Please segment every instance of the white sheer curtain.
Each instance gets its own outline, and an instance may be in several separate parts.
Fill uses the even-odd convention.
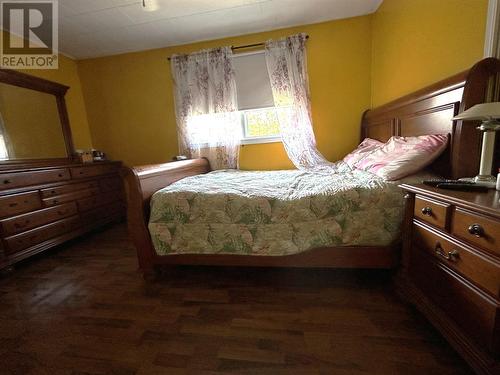
[[[305,43],[307,38],[306,34],[298,34],[275,41],[267,41],[265,45],[266,61],[271,83],[275,104],[277,108],[280,125],[280,129],[283,143],[288,156],[295,166],[300,169],[315,169],[332,166],[331,162],[327,161],[317,149],[311,120],[309,86],[307,70],[306,49]]]
[[[236,88],[232,58],[232,51],[230,47],[220,48],[200,51],[189,55],[174,55],[171,59],[171,67],[173,75],[179,147],[181,153],[190,157],[207,157],[210,162],[212,169],[238,168],[239,151],[241,136],[241,121],[238,113]]]

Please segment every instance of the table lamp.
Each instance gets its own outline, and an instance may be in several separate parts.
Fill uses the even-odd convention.
[[[454,117],[453,120],[467,120],[465,121],[481,120],[482,124],[477,129],[483,131],[483,136],[481,156],[479,175],[471,179],[473,181],[479,185],[495,188],[496,179],[497,178],[491,175],[495,144],[495,132],[500,130],[500,102],[492,102],[490,103],[484,103],[475,105]]]

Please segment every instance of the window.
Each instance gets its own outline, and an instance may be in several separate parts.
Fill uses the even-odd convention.
[[[242,144],[280,142],[281,140],[279,126],[278,115],[274,105],[274,100],[266,64],[264,51],[258,51],[247,53],[234,55],[233,59],[238,100],[238,106],[241,115],[242,131]]]
[[[7,151],[6,143],[2,134],[0,132],[0,160],[7,159],[9,158],[8,149]]]
[[[280,141],[280,131],[278,115],[274,106],[269,108],[266,108],[242,111],[242,117],[243,137],[242,144],[257,143],[267,143]]]
[[[6,131],[1,113],[0,114],[0,160],[2,160],[9,159],[9,155],[12,156],[14,155],[10,155],[8,146],[7,145],[8,139],[6,133]]]

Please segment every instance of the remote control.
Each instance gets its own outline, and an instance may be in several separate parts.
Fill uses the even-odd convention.
[[[423,184],[435,187],[440,184],[450,184],[469,185],[475,185],[475,183],[471,181],[450,180],[448,179],[430,179],[428,180],[423,180],[422,182]]]
[[[453,190],[467,191],[486,192],[489,190],[487,187],[479,185],[475,185],[473,182],[472,184],[468,182],[466,183],[441,183],[436,186],[438,188]]]

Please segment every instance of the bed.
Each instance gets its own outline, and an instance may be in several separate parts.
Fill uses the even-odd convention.
[[[403,196],[396,184],[382,181],[367,172],[351,170],[341,163],[337,163],[335,173],[317,174],[299,171],[256,172],[224,171],[210,172],[209,162],[203,158],[183,161],[129,168],[123,172],[127,194],[129,232],[137,250],[140,269],[146,277],[152,276],[160,265],[198,265],[347,268],[394,268],[399,261],[400,237],[404,206]],[[480,133],[472,126],[450,121],[458,112],[494,97],[496,77],[500,69],[500,61],[489,58],[481,61],[468,70],[380,107],[364,112],[361,123],[361,139],[368,137],[385,142],[393,135],[410,136],[441,133],[450,134],[449,148],[429,167],[431,171],[444,177],[455,178],[475,175],[478,169],[480,153]]]

